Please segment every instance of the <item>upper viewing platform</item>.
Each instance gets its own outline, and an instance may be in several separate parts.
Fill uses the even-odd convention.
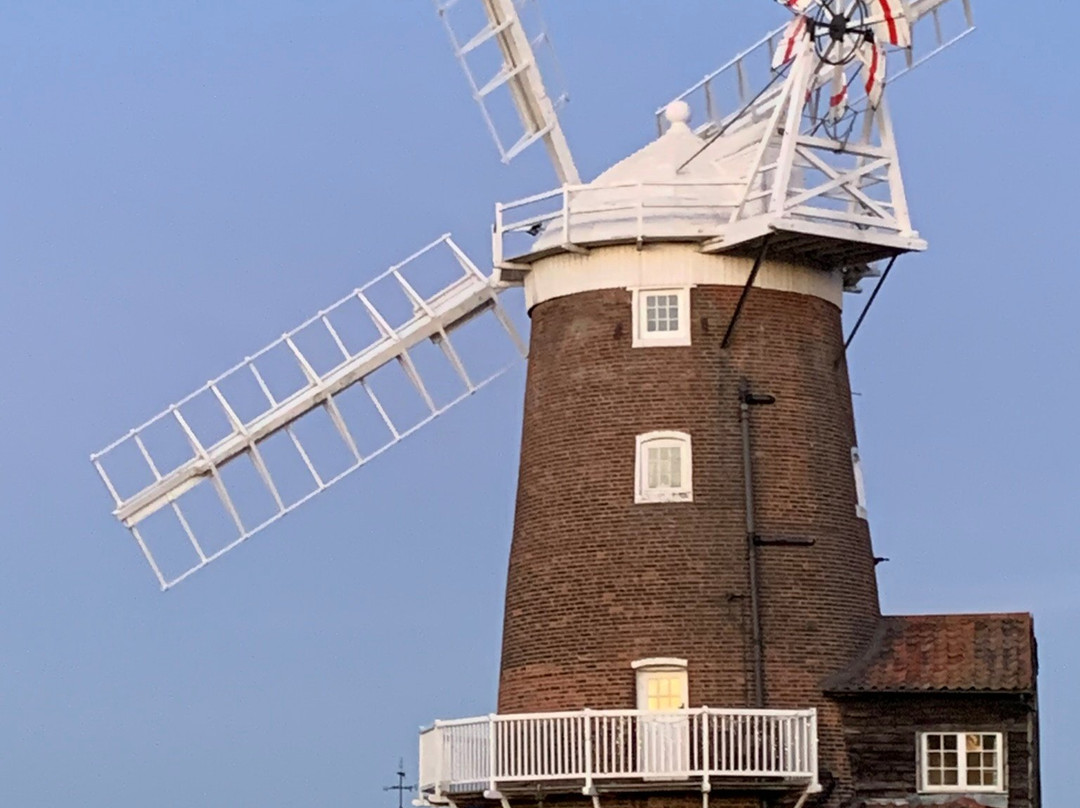
[[[776,31],[690,89],[658,113],[660,137],[585,184],[569,182],[553,190],[496,207],[493,253],[501,281],[520,284],[535,262],[557,253],[579,253],[605,245],[684,242],[696,245],[703,253],[759,254],[766,246],[771,257],[863,276],[868,263],[927,248],[910,220],[890,114],[880,92],[884,80],[875,76],[865,85],[854,81],[842,109],[836,105],[832,81],[809,52],[780,65],[773,58],[780,40]],[[733,103],[718,105],[724,83],[738,85]],[[761,68],[764,88],[754,95],[747,75]],[[700,107],[704,120],[692,127],[690,100]]]
[[[679,100],[666,108],[667,129],[658,139],[585,185],[570,185],[496,207],[493,253],[502,281],[519,283],[535,261],[562,252],[579,252],[606,245],[683,242],[697,244],[704,253],[737,252],[752,254],[770,236],[769,255],[820,264],[825,269],[846,269],[927,247],[910,225],[905,205],[871,198],[887,181],[889,159],[880,146],[841,144],[819,136],[801,138],[788,185],[777,185],[781,145],[769,142],[766,120],[733,128],[721,136],[703,137],[689,127],[690,108]],[[837,155],[842,147],[859,166],[846,173],[833,169],[814,152],[823,149]]]

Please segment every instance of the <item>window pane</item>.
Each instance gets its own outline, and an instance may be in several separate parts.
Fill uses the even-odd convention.
[[[981,764],[981,754],[978,752],[969,752],[967,755],[967,764],[968,768],[979,768]]]
[[[947,750],[957,750],[957,735],[941,735],[943,748]]]
[[[942,774],[940,770],[932,769],[928,773],[928,784],[932,786],[942,786]]]
[[[678,295],[654,294],[645,296],[645,307],[646,333],[660,333],[677,331],[679,326]]]
[[[944,765],[948,768],[956,768],[958,765],[958,755],[954,752],[946,752],[944,756]]]
[[[940,752],[930,752],[928,756],[928,765],[932,767],[940,768],[942,764],[942,757]]]
[[[927,738],[927,748],[933,750],[940,750],[942,739],[940,735],[929,735]]]
[[[648,448],[646,453],[647,471],[647,487],[651,489],[676,489],[682,487],[681,464],[681,446],[657,446]]]
[[[983,735],[983,748],[989,750],[996,748],[997,735]]]
[[[944,771],[943,776],[943,785],[950,786],[958,785],[958,772],[954,769]]]

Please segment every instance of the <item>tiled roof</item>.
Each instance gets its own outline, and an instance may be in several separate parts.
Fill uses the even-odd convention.
[[[1034,690],[1037,664],[1032,618],[1029,613],[1013,614],[906,616],[885,617],[866,654],[846,670],[830,678],[824,685],[828,692],[906,692],[931,691],[1030,692]]]

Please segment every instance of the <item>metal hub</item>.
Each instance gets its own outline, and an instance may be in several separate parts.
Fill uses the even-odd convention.
[[[833,65],[846,65],[856,57],[860,45],[867,41],[873,41],[873,32],[867,21],[870,15],[865,0],[821,0],[814,18],[811,22],[811,30],[817,55],[823,62]]]

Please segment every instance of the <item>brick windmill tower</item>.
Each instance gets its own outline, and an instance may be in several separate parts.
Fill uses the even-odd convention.
[[[408,351],[426,340],[441,348],[471,394],[478,387],[449,338],[461,325],[488,310],[516,337],[497,300],[504,288],[523,285],[532,326],[516,511],[508,574],[497,712],[477,718],[438,721],[420,735],[420,805],[642,808],[969,805],[1003,808],[1039,806],[1036,660],[1029,615],[882,617],[862,486],[841,317],[845,296],[876,272],[871,265],[927,248],[911,225],[885,93],[886,84],[973,29],[968,0],[781,1],[795,18],[662,109],[657,139],[586,184],[580,180],[539,70],[536,46],[514,0],[482,0],[479,33],[453,42],[506,160],[536,141],[548,147],[561,187],[496,209],[490,280],[446,238],[462,277],[427,294],[397,266],[385,277],[405,294],[412,311],[395,323],[366,286],[93,458],[116,500],[117,516],[133,530],[163,587],[171,586],[307,499],[286,497],[263,447],[286,432],[321,490],[379,452],[362,448],[338,401],[353,387],[368,393],[396,441],[404,436],[365,381],[387,363],[399,364],[430,407],[430,419],[442,411]],[[209,479],[238,535],[214,550],[198,539],[178,503]],[[291,427],[312,412],[324,412],[355,461],[337,475],[320,472]],[[174,513],[196,555],[191,566],[167,573],[141,531],[153,517]],[[228,492],[226,468],[244,457],[275,500],[266,518],[252,520]],[[133,443],[155,478],[128,496],[103,469],[107,454]],[[168,470],[158,469],[143,439],[162,420],[181,429],[193,454]],[[380,335],[366,350],[352,350],[331,321],[357,301]],[[277,393],[257,364],[279,348],[303,369],[303,384],[293,392]],[[225,411],[228,432],[205,440],[183,408],[203,395]],[[490,95],[505,87],[525,130],[513,146],[503,147]],[[300,339],[311,326],[330,335],[341,355],[324,369]],[[497,47],[501,68],[489,83],[473,80],[472,56],[486,46]],[[234,376],[257,380],[262,403],[244,415]],[[439,8],[448,23],[457,2]]]

